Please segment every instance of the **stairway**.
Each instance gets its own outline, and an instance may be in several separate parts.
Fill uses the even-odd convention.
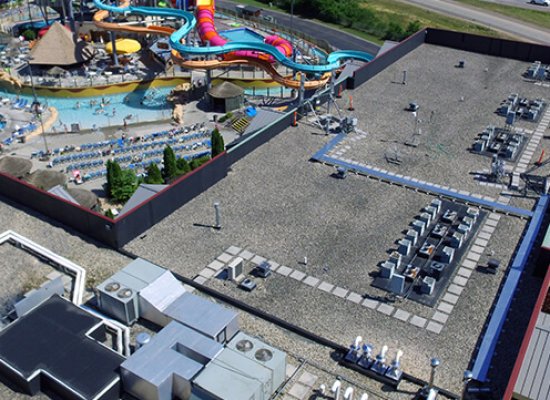
[[[243,118],[236,119],[231,125],[234,130],[241,134],[243,134],[247,127],[249,126],[250,122],[248,118],[243,117]]]

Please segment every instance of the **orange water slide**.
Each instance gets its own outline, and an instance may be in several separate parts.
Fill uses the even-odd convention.
[[[288,88],[299,89],[301,84],[299,79],[295,79],[290,76],[286,77],[281,75],[268,60],[262,60],[258,58],[247,57],[229,58],[222,60],[215,59],[211,60],[191,60],[183,58],[177,51],[172,50],[172,57],[177,64],[189,69],[203,69],[210,70],[237,65],[249,65],[257,67],[264,70],[274,81]],[[155,25],[145,26],[140,26],[126,25],[105,21],[109,16],[109,11],[105,10],[99,10],[94,14],[93,21],[97,27],[108,31],[117,31],[141,34],[155,34],[165,36],[169,36],[175,31],[174,28]],[[325,86],[330,78],[330,73],[325,73],[319,80],[304,81],[304,89],[310,90]],[[130,4],[130,0],[123,0],[118,7],[128,7]]]

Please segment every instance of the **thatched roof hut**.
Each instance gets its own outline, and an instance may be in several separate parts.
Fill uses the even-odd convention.
[[[94,54],[94,49],[92,45],[83,41],[75,39],[72,33],[63,27],[59,22],[55,22],[47,32],[33,47],[30,53],[30,65],[42,65],[71,66],[85,62],[92,58]]]
[[[215,110],[223,112],[228,112],[242,107],[244,100],[244,89],[230,82],[226,81],[216,86],[215,86],[208,90],[208,97],[210,100],[211,105]]]
[[[244,89],[228,81],[224,81],[224,82],[218,85],[211,88],[207,93],[212,97],[218,99],[227,99],[236,97],[240,96],[244,94]]]
[[[10,156],[5,156],[0,159],[0,172],[13,176],[17,178],[22,178],[26,176],[30,172],[32,168],[32,162],[29,160],[23,158]]]
[[[62,185],[62,186],[66,184],[67,178],[65,174],[61,172],[50,170],[45,170],[39,169],[24,178],[28,183],[37,187],[44,190],[48,191],[55,186]]]
[[[90,191],[85,189],[75,188],[67,188],[66,190],[76,201],[79,204],[83,207],[89,209],[93,209],[97,206],[99,202],[98,197],[94,193]]]

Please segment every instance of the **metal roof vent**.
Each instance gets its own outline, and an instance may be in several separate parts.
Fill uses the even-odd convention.
[[[132,296],[133,292],[131,289],[127,288],[121,290],[117,293],[117,297],[122,298],[128,298]]]
[[[254,345],[253,344],[250,340],[244,339],[236,343],[235,348],[240,351],[243,352],[247,352],[253,349]]]
[[[105,291],[110,292],[115,292],[119,290],[121,286],[118,282],[109,282],[105,287]]]
[[[255,354],[255,358],[259,361],[267,362],[273,358],[273,354],[270,350],[263,348],[264,349],[259,349]]]

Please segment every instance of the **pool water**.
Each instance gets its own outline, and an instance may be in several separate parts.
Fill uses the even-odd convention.
[[[62,129],[64,124],[69,126],[74,123],[79,124],[81,129],[89,129],[123,125],[125,117],[128,124],[171,119],[172,105],[166,101],[166,97],[172,89],[170,86],[145,90],[138,90],[134,92],[83,98],[62,98],[38,96],[38,100],[47,107],[52,106],[58,110],[59,114],[58,120],[55,126],[58,131]],[[32,95],[20,95],[19,97],[28,100],[30,105],[32,101]],[[1,96],[15,99],[16,95],[2,92]]]
[[[226,38],[230,41],[249,42],[264,42],[264,37],[250,29],[246,28],[236,28],[238,29],[233,29],[219,32],[220,35]]]

